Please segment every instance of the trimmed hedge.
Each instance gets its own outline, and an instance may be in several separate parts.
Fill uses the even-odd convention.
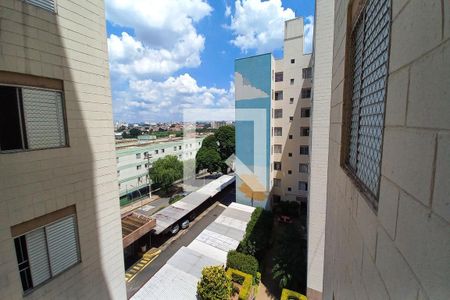
[[[229,278],[233,278],[235,276],[239,276],[243,278],[244,278],[242,285],[242,287],[239,292],[239,300],[246,300],[248,299],[250,294],[250,290],[252,286],[253,280],[253,276],[249,274],[240,271],[232,268],[228,268],[226,272],[226,273]]]
[[[265,252],[269,246],[270,242],[271,234],[273,223],[273,214],[269,211],[267,211],[261,208],[256,208],[252,214],[250,220],[247,225],[245,235],[243,239],[239,244],[238,251],[247,254],[255,256],[260,263],[262,262],[264,258]]]
[[[228,252],[227,257],[227,267],[230,268],[236,269],[245,273],[247,273],[255,277],[257,276],[258,268],[258,262],[256,258],[250,255],[249,255],[232,250]]]
[[[298,300],[307,300],[307,297],[297,292],[288,289],[284,289],[282,290],[281,299],[279,300],[289,300],[293,299]]]

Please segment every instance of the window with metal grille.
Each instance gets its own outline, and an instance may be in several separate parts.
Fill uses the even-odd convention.
[[[52,12],[55,12],[56,10],[55,0],[23,0],[27,3],[41,8]]]
[[[283,114],[283,110],[281,109],[274,109],[274,118],[282,118]]]
[[[283,91],[275,91],[274,96],[274,100],[283,100]]]
[[[301,91],[301,97],[302,99],[311,98],[311,88],[302,88]]]
[[[300,136],[309,136],[310,130],[310,128],[308,127],[301,127],[300,130]]]
[[[299,164],[299,172],[302,173],[308,173],[308,164]]]
[[[310,108],[302,108],[301,111],[301,117],[304,118],[309,118],[310,116]]]
[[[275,75],[275,82],[282,82],[283,80],[283,72],[276,72]]]
[[[304,181],[299,181],[298,184],[298,189],[301,191],[308,191],[308,183]]]
[[[310,67],[306,68],[303,68],[302,71],[302,77],[303,79],[307,79],[312,78],[312,68]]]
[[[275,144],[274,146],[273,144],[273,149],[274,153],[282,153],[282,145],[280,144]]]
[[[274,127],[273,130],[273,135],[276,136],[282,136],[282,127]]]
[[[273,180],[273,186],[276,187],[280,187],[281,185],[281,179],[275,178]]]
[[[66,270],[80,261],[78,238],[75,215],[70,215],[62,219],[56,221],[14,238],[17,260],[23,291],[26,293]]]
[[[387,85],[390,31],[390,0],[368,0],[362,10],[352,30],[351,39],[352,82],[348,94],[351,101],[351,112],[347,113],[348,121],[348,148],[346,160],[346,164],[357,179],[374,198],[378,199],[380,176],[382,144],[384,121],[385,101]]]
[[[274,170],[281,171],[281,162],[275,162],[273,163],[274,169]]]
[[[300,155],[309,155],[309,146],[307,145],[304,145],[300,146]]]
[[[42,89],[24,87],[0,86],[0,93],[2,96],[2,100],[0,112],[0,151],[53,148],[67,146],[66,131],[66,127],[64,113],[64,105],[61,91],[48,90]]]

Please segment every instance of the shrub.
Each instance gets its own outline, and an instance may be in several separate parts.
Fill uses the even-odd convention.
[[[258,272],[257,271],[256,276],[254,279],[254,283],[255,285],[259,285],[259,284],[261,280],[261,274],[262,273]]]
[[[229,300],[231,293],[232,289],[232,285],[230,277],[225,271],[224,266],[212,266],[206,267],[202,270],[202,276],[200,280],[197,285],[197,292],[199,297],[204,300]]]
[[[282,291],[281,298],[280,300],[301,300],[307,300],[307,297],[297,292],[287,289],[283,289]]]
[[[240,289],[239,296],[239,300],[247,300],[249,297],[250,291],[252,287],[253,277],[252,275],[248,274],[232,268],[228,268],[227,272],[226,272],[229,277],[232,277],[234,273],[235,274],[244,278],[244,280],[242,284],[242,288]]]
[[[256,277],[258,269],[258,262],[255,257],[242,253],[235,251],[229,251],[227,257],[227,267],[230,268],[236,269],[245,273],[247,273],[253,276],[254,277]]]
[[[244,237],[240,244],[239,243],[238,251],[247,254],[255,256],[259,262],[262,262],[266,250],[269,246],[273,222],[273,217],[272,213],[261,208],[256,208],[252,214],[251,218],[246,228],[246,232]]]

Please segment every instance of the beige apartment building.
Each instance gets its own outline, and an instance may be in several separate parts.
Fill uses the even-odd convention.
[[[450,97],[450,2],[435,0],[392,1],[388,0],[335,0],[334,5],[334,35],[332,69],[329,151],[324,267],[323,299],[331,300],[372,299],[450,299]]]
[[[303,18],[296,18],[285,22],[284,37],[283,58],[275,59],[272,77],[271,124],[272,129],[271,144],[271,158],[272,198],[273,204],[282,201],[297,201],[306,204],[308,200],[309,179],[310,131],[311,98],[312,94],[312,73],[311,54],[303,54],[304,30]]]
[[[81,1],[59,0],[1,0],[0,5],[0,91],[1,99],[0,126],[0,299],[119,299],[126,298],[119,208],[117,175],[108,64],[104,2],[100,0]]]

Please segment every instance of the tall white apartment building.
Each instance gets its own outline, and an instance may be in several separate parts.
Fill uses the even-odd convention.
[[[237,117],[236,126],[236,139],[237,157],[245,167],[241,169],[237,167],[237,201],[241,203],[269,208],[272,204],[282,201],[298,201],[306,205],[308,198],[309,182],[310,128],[312,77],[311,54],[303,54],[303,42],[304,26],[302,17],[285,21],[284,38],[284,50],[282,59],[274,59],[271,53],[238,59],[235,63],[235,76],[236,98],[235,106],[239,114],[251,116],[255,110],[262,111],[266,116],[264,130],[255,133],[252,123],[245,121],[240,121]],[[265,182],[267,187],[264,191],[253,192],[247,189],[245,181],[246,170],[255,170],[259,168],[265,170],[254,176],[261,187]],[[257,156],[255,150],[262,147],[266,147],[265,156],[261,161],[264,165],[256,165]],[[258,140],[266,140],[265,144],[257,145]]]
[[[119,299],[126,299],[116,168],[106,36],[104,3],[100,0],[81,1],[59,0],[1,0],[0,5],[0,251],[0,299]]]

